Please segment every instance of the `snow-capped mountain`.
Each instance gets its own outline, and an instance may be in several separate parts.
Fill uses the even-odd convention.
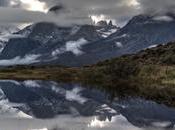
[[[106,59],[119,56],[126,54],[135,53],[143,49],[149,48],[153,46],[175,40],[175,20],[173,15],[168,14],[165,16],[157,16],[139,15],[134,17],[129,21],[127,25],[120,29],[115,26],[110,22],[108,23],[104,21],[99,22],[96,26],[92,25],[86,25],[70,27],[58,27],[56,24],[43,22],[32,25],[16,33],[16,34],[24,37],[12,39],[7,43],[0,56],[1,60],[0,65],[8,65],[17,61],[18,60],[24,64],[26,63],[29,64],[26,60],[26,58],[29,59],[32,64],[34,63],[38,65],[49,64],[56,64],[70,66],[77,66],[93,64]]]

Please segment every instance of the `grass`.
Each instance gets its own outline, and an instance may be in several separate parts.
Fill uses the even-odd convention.
[[[118,96],[123,97],[130,96],[141,97],[152,100],[169,105],[174,106],[175,108],[175,66],[146,65],[142,66],[131,64],[122,64],[124,63],[118,64],[113,65],[108,63],[107,65],[100,65],[87,67],[77,68],[64,68],[55,66],[44,68],[35,67],[31,68],[22,67],[12,68],[8,68],[0,70],[0,79],[26,80],[30,79],[33,80],[51,80],[55,81],[68,83],[69,82],[76,83],[80,83],[86,86],[86,85],[96,87],[103,90],[111,92],[113,96]]]

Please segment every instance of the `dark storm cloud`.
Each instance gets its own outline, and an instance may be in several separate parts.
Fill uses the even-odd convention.
[[[51,14],[47,14],[40,12],[28,11],[23,9],[15,8],[8,8],[0,7],[0,23],[25,23],[40,22],[44,21],[49,22],[54,22],[61,26],[69,26],[73,24],[88,24],[90,22],[89,19],[83,18],[84,17],[79,17],[75,18],[71,16],[67,16],[60,14],[57,18],[55,15]]]
[[[83,22],[87,23],[89,22],[91,23],[89,19],[89,16],[94,15],[103,15],[107,18],[110,19],[114,19],[121,22],[124,22],[128,20],[135,15],[136,15],[144,13],[149,13],[153,14],[156,13],[160,13],[171,12],[175,10],[175,0],[35,0],[38,1],[45,2],[48,10],[54,6],[58,5],[64,7],[59,10],[58,9],[58,14],[53,17],[52,19],[50,13],[46,14],[35,12],[26,11],[27,14],[23,14],[23,10],[19,10],[21,9],[25,9],[24,3],[20,0],[0,0],[0,6],[11,7],[15,7],[19,8],[18,13],[14,14],[15,10],[9,10],[6,12],[0,10],[1,11],[0,16],[0,22],[7,20],[10,22],[11,21],[26,21],[35,22],[39,20],[37,19],[44,20],[52,20],[62,22],[69,20],[69,23],[74,22],[72,23],[79,22],[77,23]],[[16,15],[14,17],[10,18],[8,18],[12,15],[5,15],[8,11],[8,14],[12,14]],[[15,5],[10,4],[10,1],[15,1]],[[9,19],[3,18],[3,20],[2,21],[2,16],[7,18]],[[9,12],[12,11],[11,13]]]
[[[9,4],[9,0],[0,0],[0,6],[2,7],[3,6],[7,6]]]
[[[141,5],[142,10],[146,13],[150,13],[161,14],[169,12],[173,12],[174,14],[175,10],[175,0],[138,0]]]
[[[16,8],[16,9],[14,8],[0,7],[0,22],[3,23],[7,23],[14,22],[14,23],[18,22],[25,23],[25,22],[38,21],[41,17],[44,18],[44,14],[39,12],[34,12],[28,11],[21,9]]]
[[[115,18],[122,16],[129,16],[134,15],[138,13],[138,10],[136,6],[132,5],[132,4],[131,0],[54,0],[49,1],[45,0],[41,0],[41,1],[45,1],[48,5],[48,7],[52,6],[50,5],[61,4],[70,12],[74,14],[79,14],[81,13],[87,15],[85,16],[92,15],[102,15],[100,14],[106,15],[110,17],[117,17]],[[132,0],[133,1],[135,0]]]
[[[107,15],[111,17],[118,18],[122,16],[124,16],[124,17],[136,15],[142,13],[148,13],[152,14],[153,13],[157,14],[158,13],[160,14],[168,12],[175,12],[175,0],[43,0],[41,1],[45,1],[48,5],[49,6],[53,5],[57,3],[61,3],[66,7],[72,11],[78,11],[85,12],[88,14],[103,14]]]
[[[70,24],[72,21],[73,23],[77,22],[79,23],[80,22],[91,23],[90,18],[88,18],[92,15],[104,15],[109,19],[116,19],[119,21],[121,21],[121,19],[128,18],[130,18],[138,13],[138,9],[130,2],[127,2],[130,0],[35,0],[38,1],[45,2],[47,6],[48,10],[54,6],[57,5],[62,6],[63,11],[59,10],[59,12],[57,16],[58,19],[62,21],[69,20]],[[0,0],[1,4],[1,6],[16,7],[23,9],[25,9],[24,3],[20,0]],[[17,20],[21,21],[25,21],[24,19],[22,20],[20,20],[23,15],[22,16],[23,13],[19,13],[19,9],[18,12],[16,15],[17,16],[20,14],[20,19]],[[35,18],[37,13],[32,12],[32,13],[34,17],[34,22],[36,21]],[[12,1],[16,3],[15,5],[11,5],[9,1],[13,2]],[[4,14],[3,13],[6,14],[4,11],[1,13],[0,12],[0,17]],[[5,21],[5,18],[3,18],[3,20],[0,19],[0,22]],[[8,10],[8,11],[10,15],[10,11],[12,11],[12,15],[14,12],[11,10]],[[48,17],[44,19],[46,19],[49,17],[49,21],[51,16],[46,16]],[[10,16],[5,15],[2,17],[8,17]],[[30,21],[29,18],[25,18],[27,19],[26,21]],[[13,20],[17,22],[18,21],[15,19]],[[64,18],[64,20],[60,19],[63,18]],[[30,19],[32,19],[31,17],[30,15]],[[10,21],[8,18],[8,22]],[[23,16],[26,17],[26,15]],[[40,18],[40,17],[41,16],[37,17]],[[12,16],[11,20],[13,18]],[[43,20],[43,15],[42,18]]]

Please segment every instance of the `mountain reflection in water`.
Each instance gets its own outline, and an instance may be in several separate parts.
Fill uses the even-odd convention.
[[[0,80],[0,129],[5,130],[51,130],[55,128],[59,130],[116,130],[135,130],[160,129],[164,129],[168,128],[175,129],[174,125],[175,123],[175,109],[168,107],[164,105],[160,105],[154,102],[140,99],[120,99],[116,98],[112,101],[109,99],[110,95],[106,92],[99,91],[99,90],[81,86],[76,84],[65,84],[48,81],[31,81],[31,80],[20,82],[9,80]]]

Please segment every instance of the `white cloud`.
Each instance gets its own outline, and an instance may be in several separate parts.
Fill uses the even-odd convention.
[[[153,19],[153,20],[160,21],[170,22],[174,20],[172,17],[168,16],[155,16]]]
[[[11,118],[26,118],[31,119],[32,117],[28,115],[23,112],[18,110],[18,109],[15,108],[15,105],[14,105],[7,100],[1,100],[0,103],[0,109],[1,119],[2,117]]]
[[[88,125],[88,127],[97,129],[98,130],[99,128],[104,130],[108,129],[123,130],[142,130],[144,129],[140,128],[134,126],[130,123],[128,121],[124,116],[120,115],[115,115],[117,116],[113,116],[110,122],[107,118],[105,121],[102,121],[100,120],[96,117],[94,117]]]
[[[171,122],[165,122],[167,121],[163,122],[153,122],[152,125],[156,127],[166,128],[167,127],[171,125]]]
[[[86,40],[83,38],[82,38],[77,41],[71,41],[67,42],[65,47],[66,51],[69,51],[76,55],[80,55],[84,52],[81,51],[81,47],[89,42],[86,41],[88,40]]]
[[[0,22],[2,21],[1,18],[5,19],[6,18],[14,18],[10,21],[14,21],[14,19],[18,22],[21,21],[33,22],[37,22],[41,20],[43,21],[52,19],[52,20],[63,23],[61,24],[66,24],[67,22],[70,24],[91,24],[92,22],[89,17],[90,16],[97,16],[99,19],[99,16],[104,16],[108,19],[111,19],[119,21],[123,21],[124,16],[127,20],[134,15],[138,14],[138,10],[136,7],[140,4],[138,4],[137,0],[131,0],[133,1],[127,0],[107,0],[109,1],[103,0],[74,0],[64,0],[59,1],[55,0],[33,0],[29,2],[29,0],[8,0],[9,1],[8,3],[10,4],[2,4],[10,7],[14,7],[19,9],[23,9],[33,11],[41,11],[40,13],[38,12],[30,12],[33,14],[27,14],[26,16],[26,11],[22,10],[22,15],[24,17],[19,17],[21,14],[21,12],[19,12],[14,15],[15,9],[9,8],[11,9],[10,13],[7,12],[9,11],[1,10],[0,8],[0,12],[3,12],[4,16],[6,17],[0,17]],[[48,14],[43,15],[41,12],[45,13],[47,9],[51,8],[53,6],[57,5],[60,4],[63,6],[64,11],[59,11],[58,15],[54,15],[51,19],[50,17],[50,13]],[[18,18],[18,21],[15,19]],[[7,15],[5,16],[7,13],[9,14]],[[9,22],[7,19],[5,20]]]
[[[124,45],[120,42],[116,42],[116,46],[119,48],[122,48],[123,46]]]
[[[65,95],[67,100],[72,101],[76,101],[81,104],[85,103],[85,102],[88,100],[80,95],[81,89],[79,88],[74,88],[74,89],[70,91],[66,91],[66,95]]]
[[[75,17],[71,14],[70,13],[66,14],[54,15],[56,14],[48,13],[48,14],[40,12],[32,11],[28,11],[23,9],[17,8],[13,8],[7,7],[9,8],[1,7],[0,8],[0,22],[1,24],[6,23],[10,24],[14,23],[19,24],[41,22],[53,22],[59,25],[60,26],[69,26],[77,24],[79,25],[84,24],[89,24],[91,23],[91,19],[90,21],[89,17],[82,16],[78,17]]]
[[[46,4],[47,3],[36,0],[29,0],[31,1],[27,0],[18,0],[20,1],[22,5],[21,6],[25,9],[33,11],[47,12],[47,9]],[[15,4],[15,1],[14,2]]]
[[[153,15],[154,14],[160,14],[170,12],[174,12],[175,10],[175,1],[173,0],[138,0],[139,4],[140,2],[141,10],[142,8],[143,12],[148,13]]]
[[[8,59],[0,60],[0,66],[4,66],[19,65],[23,65],[30,64],[38,62],[37,57],[38,59],[39,55],[27,55],[23,57],[19,57],[19,56],[12,59]]]
[[[24,80],[24,85],[28,87],[34,87],[35,89],[35,87],[39,88],[40,86],[37,81],[30,80],[26,80],[25,82]]]
[[[68,41],[65,46],[62,47],[53,51],[52,52],[52,56],[56,56],[60,54],[62,54],[66,52],[71,52],[75,55],[80,55],[84,53],[81,51],[81,47],[89,42],[83,38],[78,39],[80,40],[74,41]]]
[[[68,23],[72,25],[73,24],[79,24],[86,23],[91,24],[91,22],[89,18],[89,16],[95,16],[97,17],[92,19],[99,19],[102,17],[100,16],[105,16],[105,19],[111,19],[116,20],[117,23],[121,25],[125,23],[132,17],[139,14],[145,13],[149,13],[152,15],[157,13],[174,12],[175,12],[175,1],[173,0],[59,0],[61,1],[55,0],[29,0],[16,0],[0,0],[2,6],[15,7],[27,10],[33,11],[37,11],[46,12],[46,10],[56,5],[60,5],[63,7],[58,14],[54,16],[54,20],[55,21],[63,25]],[[14,15],[19,20],[23,19],[22,21],[26,21],[35,22],[42,20],[42,21],[47,20],[53,19],[49,16],[47,16],[51,14],[49,13],[41,16],[41,14],[32,14],[34,18],[33,17],[31,21],[31,15],[27,16],[23,14],[23,17],[18,17]],[[8,17],[13,17],[9,15],[4,16],[6,17],[0,17],[0,19]],[[7,11],[0,10],[4,14],[8,13],[7,12]],[[12,15],[13,13],[14,9],[11,13]],[[35,16],[37,15],[38,17]]]
[[[8,39],[17,38],[24,38],[24,36],[17,34],[7,34],[9,33],[0,35],[0,41],[8,42],[10,40]]]

